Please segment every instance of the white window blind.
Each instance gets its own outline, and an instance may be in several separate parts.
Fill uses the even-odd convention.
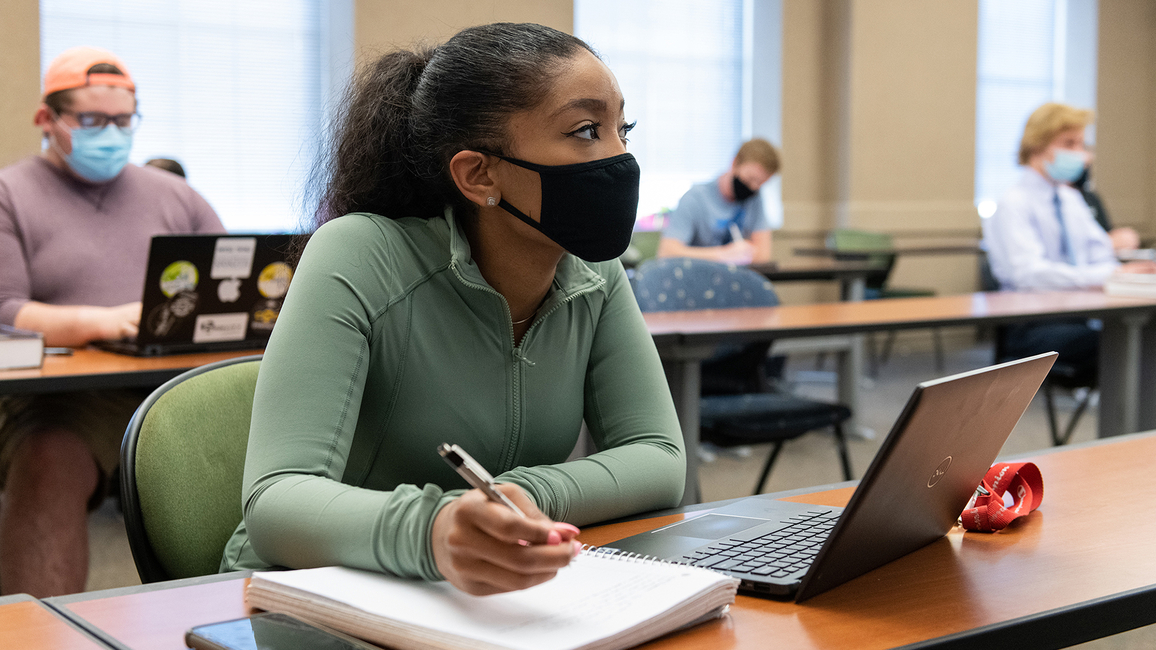
[[[637,157],[642,171],[639,212],[640,218],[674,206],[692,183],[710,180],[728,168],[742,140],[744,108],[744,0],[575,0],[575,34],[590,44],[613,71],[625,96],[627,121],[638,120],[627,149]]]
[[[1001,194],[1017,181],[1022,172],[1017,163],[1017,153],[1024,126],[1030,114],[1043,103],[1057,101],[1085,108],[1095,108],[1096,31],[1097,0],[979,0],[979,19],[975,196],[981,216],[990,216]]]
[[[64,49],[84,44],[114,51],[126,64],[135,80],[142,122],[134,138],[132,161],[139,164],[153,157],[176,158],[185,167],[190,184],[208,200],[231,231],[294,231],[300,222],[302,191],[318,150],[318,136],[322,118],[322,0],[169,0],[163,3],[147,0],[41,0],[41,55],[43,68]]]

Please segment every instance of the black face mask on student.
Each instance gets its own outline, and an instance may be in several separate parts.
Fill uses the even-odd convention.
[[[640,169],[634,156],[628,153],[604,159],[583,163],[553,166],[536,164],[489,152],[483,152],[539,174],[541,181],[541,203],[540,222],[533,219],[503,199],[497,204],[519,219],[538,230],[570,253],[586,261],[597,262],[613,259],[623,254],[629,245],[636,217],[639,198]]]
[[[732,177],[732,187],[735,199],[738,203],[744,201],[753,196],[757,193],[757,190],[753,190],[736,176]]]

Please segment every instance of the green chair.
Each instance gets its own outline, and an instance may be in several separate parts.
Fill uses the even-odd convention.
[[[628,269],[633,269],[645,261],[656,257],[662,234],[662,231],[635,231],[632,235],[630,244],[627,250],[620,258],[624,266]]]
[[[837,229],[828,234],[826,247],[833,252],[836,260],[869,261],[879,266],[880,270],[867,275],[865,279],[864,299],[927,297],[937,294],[933,288],[903,288],[890,286],[888,279],[897,259],[891,234],[851,229]],[[871,376],[876,376],[878,367],[888,361],[895,337],[895,331],[890,331],[884,342],[882,351],[877,353],[874,336],[868,338]],[[932,334],[937,372],[944,372],[944,354],[941,334],[938,328],[932,328]]]
[[[260,355],[226,360],[187,371],[158,388],[139,407],[128,426],[121,448],[121,496],[129,543],[140,578],[145,583],[217,573],[225,545],[242,518],[241,496],[242,480],[255,383],[260,362]]]

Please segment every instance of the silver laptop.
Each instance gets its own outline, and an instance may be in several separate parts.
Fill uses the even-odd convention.
[[[744,498],[700,516],[606,545],[613,549],[711,568],[741,579],[740,591],[748,594],[805,600],[916,550],[944,536],[951,529],[1043,381],[1057,355],[1052,352],[919,384],[844,509],[780,501],[766,494]]]

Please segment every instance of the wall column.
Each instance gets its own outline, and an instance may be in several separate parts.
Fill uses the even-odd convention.
[[[0,59],[5,65],[5,79],[0,97],[0,119],[5,126],[0,131],[0,168],[39,151],[40,131],[31,123],[39,102],[40,85],[39,3],[35,0],[5,0],[0,28]]]
[[[1114,225],[1129,225],[1137,229],[1146,241],[1156,236],[1156,114],[1153,110],[1156,96],[1156,5],[1149,0],[1100,0],[1096,133],[1096,156],[1093,168],[1093,177]]]
[[[409,48],[420,42],[435,45],[444,41],[465,27],[493,22],[534,22],[573,34],[573,0],[429,0],[422,2],[367,0],[355,0],[355,35],[357,58],[359,62],[376,54],[382,54],[396,48]]]

